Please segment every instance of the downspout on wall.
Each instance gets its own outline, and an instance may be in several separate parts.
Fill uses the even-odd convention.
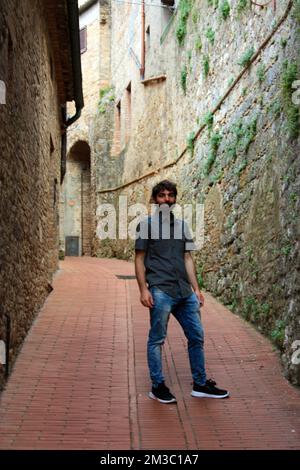
[[[61,156],[61,182],[62,184],[66,171],[67,136],[67,128],[80,118],[82,108],[84,107],[84,103],[82,85],[82,72],[81,65],[80,42],[79,12],[77,0],[67,0],[68,16],[70,40],[71,51],[74,93],[74,98],[76,110],[75,114],[71,118],[67,119],[66,104],[62,107],[62,120],[63,124],[62,129]]]
[[[74,94],[74,98],[76,109],[75,115],[70,118],[65,122],[66,128],[78,120],[81,114],[81,111],[84,106],[83,94],[82,87],[82,74],[81,65],[80,44],[79,21],[79,13],[78,4],[77,0],[67,0],[68,15],[71,46],[71,52],[73,72]]]

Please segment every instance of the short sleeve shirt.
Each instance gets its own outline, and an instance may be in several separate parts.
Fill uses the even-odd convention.
[[[175,218],[172,211],[168,220],[165,220],[161,213],[158,218],[153,216],[145,218],[138,226],[135,246],[135,250],[141,250],[145,251],[145,260],[146,278],[149,288],[154,287],[158,287],[169,295],[175,297],[179,295],[183,297],[189,296],[192,292],[191,285],[186,271],[184,259],[184,252],[196,250],[195,244],[190,234],[187,224],[182,220]]]

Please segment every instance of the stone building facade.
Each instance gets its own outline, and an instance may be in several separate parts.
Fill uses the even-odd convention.
[[[79,35],[75,32],[78,21],[77,2],[61,0],[46,2],[38,0],[28,0],[20,2],[13,0],[2,0],[0,11],[0,80],[5,84],[6,94],[0,109],[0,146],[1,150],[0,187],[0,339],[7,345],[10,338],[9,361],[11,365],[35,316],[51,290],[52,277],[58,267],[59,227],[59,189],[64,171],[65,128],[69,125],[64,116],[65,102],[75,100],[77,111],[83,106],[82,97],[79,45]],[[5,366],[0,364],[0,384],[4,374]],[[7,335],[9,325],[11,333]],[[73,26],[75,34],[70,31]]]
[[[111,53],[110,91],[100,99],[101,112],[95,118],[91,134],[91,175],[96,210],[105,202],[113,202],[118,209],[119,195],[127,196],[129,203],[148,201],[152,186],[162,178],[171,178],[178,183],[180,203],[196,202],[204,204],[205,226],[204,246],[195,256],[200,282],[234,311],[252,323],[272,340],[280,350],[286,376],[294,383],[300,383],[299,348],[300,333],[299,236],[300,181],[299,150],[299,101],[296,86],[300,78],[299,39],[300,3],[296,1],[269,2],[265,7],[255,6],[251,0],[181,0],[177,5],[170,1],[146,2],[144,22],[142,5],[111,3]],[[133,244],[131,240],[101,240],[95,235],[93,243],[93,254],[100,256],[116,256],[132,260]],[[95,233],[99,218],[94,210],[93,229]],[[143,71],[143,51],[145,51],[145,65]]]
[[[99,111],[100,89],[106,89],[109,82],[110,69],[108,48],[110,44],[109,35],[109,4],[102,0],[80,0],[79,5],[79,18],[81,42],[81,56],[83,80],[83,93],[85,106],[79,120],[68,129],[68,138],[66,176],[61,189],[60,210],[60,248],[62,256],[67,255],[76,256],[91,255],[93,234],[92,215],[95,210],[95,204],[91,188],[91,133],[95,117]],[[72,113],[72,104],[68,108]]]

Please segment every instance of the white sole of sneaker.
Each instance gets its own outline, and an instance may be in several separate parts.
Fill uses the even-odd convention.
[[[220,399],[225,398],[229,396],[229,393],[227,393],[223,395],[216,395],[208,394],[200,392],[192,391],[191,394],[191,396],[201,398],[213,398]]]
[[[160,399],[157,397],[151,392],[149,392],[149,398],[153,399],[165,404],[174,403],[176,403],[176,399],[175,398],[171,400],[168,400],[168,401]]]

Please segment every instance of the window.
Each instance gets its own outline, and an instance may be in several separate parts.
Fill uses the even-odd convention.
[[[173,0],[161,0],[161,3],[166,6],[170,7],[174,7],[175,5],[175,1]]]
[[[53,208],[55,208],[57,200],[57,186],[58,182],[57,178],[54,178],[53,183]]]
[[[50,60],[50,73],[51,79],[53,82],[54,74],[54,68],[52,56],[50,54],[49,62]]]
[[[87,49],[87,28],[86,26],[80,30],[80,53],[83,54]]]
[[[50,155],[52,155],[52,153],[53,153],[55,149],[53,141],[51,134],[50,135]]]
[[[127,87],[126,90],[126,101],[125,120],[125,131],[126,133],[125,137],[125,141],[127,144],[130,139],[131,133],[131,82],[130,82]]]
[[[147,52],[150,48],[150,26],[149,24],[146,30],[146,50]]]
[[[119,101],[116,106],[115,111],[114,135],[114,139],[112,149],[111,156],[116,156],[120,153],[121,149],[121,101]]]

